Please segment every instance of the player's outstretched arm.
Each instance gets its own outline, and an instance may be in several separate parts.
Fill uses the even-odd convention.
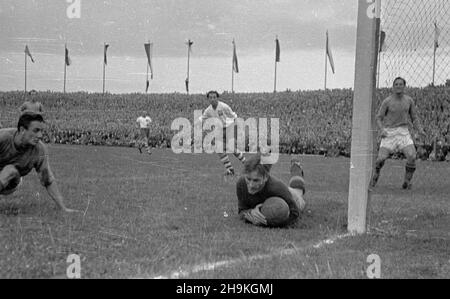
[[[65,206],[63,197],[60,192],[56,182],[52,182],[50,185],[46,186],[46,189],[50,197],[54,200],[58,207],[58,208],[67,213],[70,213],[79,212],[81,211],[70,209]]]

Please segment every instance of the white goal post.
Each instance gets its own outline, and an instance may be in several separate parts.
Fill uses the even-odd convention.
[[[362,234],[366,232],[367,226],[367,216],[370,200],[370,195],[369,188],[374,164],[376,140],[375,139],[375,118],[376,80],[380,27],[381,5],[381,0],[358,0],[357,42],[356,46],[355,75],[353,107],[351,155],[350,176],[348,206],[348,231],[353,234]]]

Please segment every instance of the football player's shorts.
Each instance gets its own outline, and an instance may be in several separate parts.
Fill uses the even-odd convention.
[[[385,148],[393,152],[400,151],[409,146],[414,145],[414,142],[409,131],[407,127],[397,127],[399,128],[385,129],[387,136],[382,138],[380,146],[381,148]]]
[[[150,133],[150,129],[148,128],[140,128],[141,139],[142,138],[149,138]]]

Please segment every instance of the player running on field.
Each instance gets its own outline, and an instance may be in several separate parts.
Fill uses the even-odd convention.
[[[243,175],[237,183],[238,211],[241,219],[259,226],[286,226],[292,224],[299,218],[300,212],[304,210],[306,205],[304,198],[305,190],[304,173],[299,161],[296,159],[291,160],[291,178],[288,185],[270,175],[270,165],[261,163],[261,155],[259,154],[245,161]],[[289,208],[289,217],[284,223],[275,225],[265,218],[260,209],[265,201],[272,197],[279,197],[285,200]]]
[[[137,143],[138,149],[142,154],[142,147],[146,147],[147,152],[150,156],[152,154],[149,141],[150,133],[150,124],[152,123],[152,119],[148,116],[148,112],[144,111],[142,116],[138,117],[136,122],[138,127],[140,130],[140,134],[138,142]]]
[[[28,112],[24,112],[19,120],[17,129],[13,128],[5,129],[0,129],[0,195],[9,195],[15,192],[21,184],[22,178],[35,169],[39,177],[41,183],[46,189],[48,193],[60,209],[66,212],[75,212],[77,211],[66,208],[54,177],[49,165],[48,158],[48,153],[46,147],[42,142],[44,123],[43,117],[39,114]]]
[[[401,188],[406,189],[410,189],[412,185],[412,180],[416,167],[416,149],[409,130],[410,120],[416,128],[420,135],[424,136],[425,134],[418,118],[415,104],[413,100],[410,96],[404,94],[406,83],[405,79],[399,77],[394,80],[393,87],[393,94],[384,100],[376,117],[380,131],[381,143],[376,164],[376,166],[371,185],[375,187],[379,178],[381,170],[388,158],[397,151],[401,151],[407,158],[404,182]]]
[[[218,100],[219,96],[218,91],[209,91],[207,94],[207,98],[210,102],[210,107],[209,105],[200,118],[200,122],[210,118],[216,118],[220,120],[222,124],[223,128],[223,153],[219,154],[220,159],[224,165],[226,169],[226,176],[234,176],[235,172],[230,160],[226,151],[227,138],[236,138],[236,128],[235,121],[237,118],[237,114],[226,104]],[[245,158],[243,153],[239,151],[236,146],[233,155],[237,158],[243,163],[245,162]],[[227,136],[226,131],[233,132],[235,136]]]

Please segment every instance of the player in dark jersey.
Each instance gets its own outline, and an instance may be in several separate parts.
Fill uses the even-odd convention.
[[[381,170],[388,158],[397,151],[401,151],[407,159],[403,189],[410,189],[412,185],[411,181],[416,168],[416,149],[409,130],[410,120],[418,131],[420,135],[424,136],[425,134],[418,118],[415,104],[412,98],[404,94],[406,83],[405,79],[399,77],[394,80],[393,87],[393,94],[384,100],[376,117],[378,126],[380,130],[381,142],[374,174],[372,179],[371,186],[375,187],[379,178]]]
[[[284,224],[276,226],[286,226],[295,222],[299,217],[301,211],[305,209],[306,204],[303,198],[305,192],[304,173],[299,161],[294,158],[291,163],[291,178],[288,186],[270,174],[270,165],[261,163],[261,155],[259,154],[245,161],[243,175],[237,183],[238,211],[241,219],[256,225],[267,226],[271,227],[276,225],[269,223],[259,209],[265,201],[271,197],[279,197],[285,200],[289,207],[289,218]]]
[[[41,183],[46,189],[48,193],[60,209],[66,212],[78,212],[67,208],[64,204],[63,198],[59,191],[53,174],[50,168],[48,160],[48,153],[46,147],[42,142],[44,122],[42,115],[31,112],[26,112],[20,116],[17,129],[13,128],[5,129],[0,129],[0,195],[9,195],[15,192],[19,187],[23,177],[35,169],[39,177]]]

